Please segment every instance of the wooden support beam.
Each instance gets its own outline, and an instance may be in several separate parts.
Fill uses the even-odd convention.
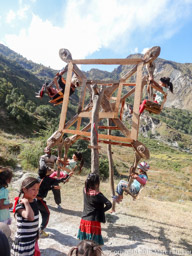
[[[129,137],[125,137],[113,136],[109,136],[105,134],[98,134],[98,138],[101,139],[112,140],[122,142],[129,142],[129,143],[133,142],[133,139]],[[92,133],[84,131],[80,130],[81,131],[68,129],[63,129],[63,133],[73,134],[81,136],[90,137]],[[90,126],[89,127],[90,129]]]
[[[77,113],[75,116],[74,115],[72,119],[71,119],[66,123],[64,128],[66,129],[69,128],[78,120],[79,116]],[[92,108],[92,104],[88,104],[84,109],[84,111],[87,111],[91,109]]]
[[[137,71],[137,65],[135,65],[132,69],[125,74],[121,79],[121,82],[124,82],[130,77]]]
[[[91,120],[92,118],[91,127],[91,135],[90,139],[91,145],[91,173],[99,173],[99,155],[98,148],[99,150],[98,143],[98,128],[99,116],[99,112],[101,100],[103,96],[104,90],[103,88],[98,92],[96,83],[93,85],[92,86],[92,98],[93,102],[92,115]]]
[[[78,117],[77,124],[77,125],[76,129],[79,130],[80,130],[80,129],[82,118]]]
[[[120,102],[122,103],[122,101],[123,101],[128,97],[135,92],[135,88],[133,88],[121,98]]]
[[[107,147],[107,152],[109,164],[109,178],[111,190],[111,193],[114,197],[115,193],[114,178],[114,165],[112,155],[112,149],[111,144],[108,144]],[[107,122],[108,126],[111,126],[112,124],[112,123],[111,119],[108,119]],[[115,202],[113,202],[112,207],[112,211],[115,211]],[[111,135],[111,130],[108,130],[107,134],[110,135]],[[112,141],[107,141],[110,142]]]
[[[121,82],[118,80],[119,81],[115,80],[105,80],[107,81],[101,80],[87,80],[87,84],[94,84],[106,86],[111,86],[115,84],[119,84]],[[123,85],[124,86],[134,86],[137,84],[133,83],[128,83],[124,82]]]
[[[98,126],[98,129],[103,129],[114,130],[118,130],[120,129],[116,126]]]
[[[121,121],[122,120],[116,119],[112,119],[112,120],[119,129],[119,130],[125,135],[123,136],[130,137],[131,133],[125,126]]]
[[[130,143],[124,143],[111,141],[105,140],[98,140],[99,143],[101,143],[115,145],[119,146],[132,147],[132,144]],[[90,138],[86,137],[81,137],[82,140],[90,141]]]
[[[135,87],[133,88],[127,93],[122,97],[120,102],[122,103],[123,100],[124,102],[124,100],[135,92]],[[144,86],[147,82],[147,81],[145,76],[142,80],[142,90]]]
[[[88,148],[93,149],[98,149],[98,150],[102,148],[99,146],[94,146],[88,145]]]
[[[100,112],[99,115],[99,119],[104,118],[115,118],[116,117],[116,113],[114,112]],[[92,116],[92,112],[81,112],[79,115],[79,117],[83,118],[81,117],[91,118]]]
[[[71,85],[71,81],[73,68],[73,64],[71,63],[69,63],[68,68],[66,83],[65,91],[63,101],[61,114],[60,119],[59,127],[59,131],[62,131],[63,127],[64,129],[65,124],[67,111],[69,100],[70,89]]]
[[[116,114],[115,117],[118,118],[119,105],[120,105],[121,96],[123,85],[120,81],[120,83],[118,89],[117,97],[115,106],[115,110],[114,110]]]
[[[133,140],[137,140],[138,139],[139,123],[140,118],[139,113],[139,107],[141,102],[142,94],[142,75],[143,63],[141,63],[138,65],[137,72],[136,83],[135,92],[134,103],[132,119],[132,124],[131,137]]]
[[[86,93],[86,81],[88,81],[84,78],[83,77],[81,89],[81,93],[79,101],[78,110],[77,109],[78,114],[81,112],[84,106],[85,97]],[[78,131],[80,128],[81,123],[82,119],[80,116],[78,119],[77,126]]]
[[[77,65],[73,65],[73,70],[76,75],[77,75],[78,79],[80,79],[82,82],[85,78],[86,80],[86,77],[83,73],[78,67]]]
[[[92,84],[103,85],[106,86],[104,85],[110,86],[114,84],[119,84],[119,80],[87,80],[87,84]]]
[[[98,64],[115,65],[129,65],[138,64],[144,61],[140,58],[136,58],[134,59],[73,59],[72,62],[74,64]]]
[[[85,97],[86,93],[86,81],[88,80],[84,79],[82,81],[81,89],[81,93],[79,101],[78,109],[78,113],[80,113],[82,110],[84,106]]]

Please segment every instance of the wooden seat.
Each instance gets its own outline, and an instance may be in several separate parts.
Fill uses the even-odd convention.
[[[128,188],[124,188],[124,191],[126,195],[128,195],[132,196],[133,200],[136,200],[139,196],[139,195],[142,190],[144,186],[141,186],[141,187],[140,191],[136,194],[131,193],[129,189]]]
[[[145,106],[145,110],[149,111],[149,113],[160,114],[162,107],[160,104],[150,101],[147,101]]]
[[[49,103],[54,103],[52,104],[56,105],[60,104],[64,101],[62,100],[58,102],[58,100],[63,99],[63,95],[64,96],[62,92],[60,90],[55,96],[54,94],[55,99],[50,100]]]

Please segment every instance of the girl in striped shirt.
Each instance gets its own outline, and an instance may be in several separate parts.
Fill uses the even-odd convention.
[[[39,217],[39,213],[36,201],[36,197],[38,193],[39,189],[39,183],[38,179],[32,177],[28,177],[22,181],[21,189],[19,195],[15,200],[15,205],[13,211],[15,214],[17,221],[17,231],[13,245],[11,255],[16,256],[30,256],[34,255],[35,249],[35,245],[37,241],[38,237]],[[21,194],[23,194],[23,198],[20,198]]]

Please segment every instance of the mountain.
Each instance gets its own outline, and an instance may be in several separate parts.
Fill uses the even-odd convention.
[[[154,74],[157,81],[161,77],[166,76],[170,77],[174,87],[174,94],[169,93],[169,95],[165,106],[170,107],[174,106],[179,109],[184,109],[192,111],[192,106],[191,102],[192,96],[192,63],[187,63],[183,64],[158,58],[155,61],[156,68]],[[37,77],[41,81],[49,80],[53,78],[57,71],[39,64],[37,64],[24,58],[19,54],[18,54],[2,44],[0,44],[0,53],[5,57],[14,62],[14,61],[22,67]],[[120,77],[131,69],[131,66],[122,66],[120,65],[111,72],[103,71],[96,69],[91,69],[90,71],[84,72],[89,79],[100,79],[103,80],[112,79],[116,80],[121,78]],[[140,57],[143,55],[141,54],[128,55],[127,58],[133,58]],[[37,83],[37,88],[39,88],[39,83]],[[146,74],[146,71],[143,72]]]
[[[192,63],[186,63],[184,64],[166,60],[159,58],[154,61],[156,67],[154,75],[157,82],[161,77],[167,76],[165,77],[170,77],[174,87],[174,93],[169,93],[165,107],[174,107],[180,109],[184,109],[192,111],[192,106],[191,102],[192,96]],[[97,78],[98,79],[115,79],[115,80],[119,79],[133,67],[131,66],[120,65],[110,73],[109,72],[101,71],[96,69],[92,69],[86,73],[87,77],[91,79]],[[126,58],[137,58],[142,56],[142,54],[136,54],[134,55],[130,55]],[[147,75],[146,68],[143,75]]]
[[[21,55],[15,52],[2,44],[0,44],[0,54],[12,61],[17,63],[18,64],[24,69],[32,73],[44,83],[45,80],[49,80],[53,78],[57,71],[54,70],[50,68],[43,66],[45,65],[37,64],[35,63],[30,60],[28,60]]]
[[[32,132],[37,132],[41,129],[45,129],[45,127],[51,127],[51,123],[53,122],[58,125],[58,121],[54,120],[59,118],[60,110],[58,107],[54,107],[48,103],[48,98],[38,99],[35,97],[35,93],[38,92],[45,80],[49,80],[54,77],[55,72],[48,68],[38,65],[27,60],[20,55],[14,52],[8,48],[0,44],[0,117],[1,121],[0,128],[6,131],[14,134],[17,133],[31,136]]]
[[[4,111],[3,116],[13,117],[14,112],[22,111],[33,116],[33,122],[34,120],[34,116],[43,117],[43,111],[48,115],[50,114],[53,119],[54,113],[58,117],[60,111],[60,107],[54,107],[48,103],[48,99],[46,97],[41,100],[35,98],[35,92],[37,92],[45,81],[51,81],[55,75],[57,71],[28,60],[0,43],[0,78],[1,86],[0,91],[1,107],[1,114],[3,109]],[[162,120],[162,114],[160,119],[165,122],[168,120],[169,124],[175,125],[175,129],[180,129],[182,131],[192,133],[186,123],[190,124],[190,122],[182,121],[185,127],[181,127],[180,121],[175,121],[179,115],[175,115],[176,109],[188,111],[192,111],[192,106],[191,102],[192,94],[192,88],[191,84],[192,76],[192,64],[188,63],[183,64],[165,60],[158,57],[155,61],[156,70],[154,74],[157,81],[160,77],[169,76],[174,86],[174,94],[169,93],[165,107],[172,108],[172,114],[175,120],[170,120],[172,119],[170,115]],[[112,72],[102,71],[98,69],[91,69],[90,71],[84,72],[89,79],[98,79],[102,80],[112,79],[117,80],[130,70],[131,66],[120,65],[115,69]],[[77,94],[70,104],[69,111],[71,112],[70,116],[74,115],[76,102],[78,96]],[[180,120],[188,120],[187,117],[191,114],[181,114]],[[142,57],[141,53],[136,55],[130,55],[126,58],[131,58]],[[21,113],[17,115],[20,120],[20,114],[24,117],[25,115]],[[18,94],[14,101],[13,94],[17,94]],[[17,105],[17,111],[12,109],[14,105],[15,109]],[[148,71],[144,70],[144,75],[146,75]],[[30,105],[32,105],[31,109],[34,109],[30,113]],[[47,122],[43,122],[45,127]],[[21,106],[18,106],[19,101]],[[14,103],[16,100],[18,104]],[[180,124],[179,128],[178,127],[178,123]]]

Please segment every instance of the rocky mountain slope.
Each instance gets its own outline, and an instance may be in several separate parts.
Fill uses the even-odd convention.
[[[170,94],[167,101],[165,106],[169,107],[173,106],[180,109],[186,109],[192,111],[192,104],[190,104],[192,97],[192,63],[178,63],[171,61],[165,60],[158,57],[155,61],[156,69],[154,74],[157,81],[161,77],[166,76],[170,77],[173,83],[174,87],[174,94]],[[56,72],[55,70],[49,68],[42,65],[37,64],[23,57],[0,43],[0,54],[7,57],[8,59],[16,62],[20,65],[25,69],[31,72],[39,78],[45,80],[52,79]],[[118,79],[125,73],[130,69],[130,66],[118,66],[118,67],[111,72],[111,73],[106,71],[102,71],[98,69],[92,69],[85,73],[88,78],[93,79]],[[132,58],[137,57],[142,55],[138,54],[136,55],[130,55],[126,58]]]

